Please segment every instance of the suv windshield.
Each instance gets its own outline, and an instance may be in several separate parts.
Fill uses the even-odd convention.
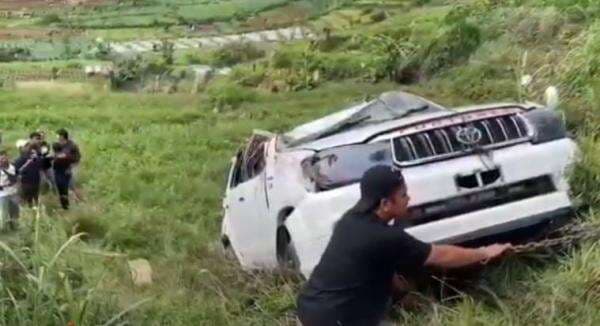
[[[318,190],[328,190],[354,183],[359,181],[365,171],[374,166],[379,165],[392,165],[393,163],[391,146],[389,141],[385,141],[376,143],[342,146],[322,151],[306,160],[302,164],[305,176],[315,182]]]

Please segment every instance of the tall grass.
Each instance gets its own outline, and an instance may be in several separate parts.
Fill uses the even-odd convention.
[[[66,233],[49,221],[41,206],[35,213],[29,210],[21,224],[21,229],[16,238],[9,240],[10,244],[0,240],[0,257],[2,257],[2,269],[0,273],[0,323],[4,325],[64,325],[72,323],[76,325],[94,324],[103,321],[105,325],[111,325],[122,318],[140,303],[119,312],[119,307],[111,301],[115,294],[102,290],[101,285],[107,268],[84,252],[86,245],[79,244],[84,233],[80,233],[67,237]],[[102,256],[103,252],[94,253]]]

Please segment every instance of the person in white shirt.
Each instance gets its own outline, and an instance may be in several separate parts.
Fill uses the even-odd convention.
[[[11,187],[15,185],[17,181],[17,177],[15,168],[10,162],[9,156],[6,151],[0,151],[0,190]]]
[[[17,196],[16,197],[17,191],[16,187],[17,181],[17,175],[15,167],[10,163],[10,159],[6,151],[0,151],[0,229],[4,229],[7,227],[11,229],[15,229],[17,225],[17,220],[19,216],[19,206]]]

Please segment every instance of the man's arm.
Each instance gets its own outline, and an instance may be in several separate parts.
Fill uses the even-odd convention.
[[[478,263],[484,263],[501,255],[511,248],[511,244],[496,244],[488,246],[472,249],[449,245],[432,245],[430,253],[425,263],[425,266],[439,267],[444,268],[457,268],[469,266]]]
[[[25,160],[22,156],[18,158],[13,162],[13,166],[15,167],[16,171],[19,171],[21,168],[25,163],[26,159]]]
[[[77,144],[73,143],[70,152],[70,158],[72,162],[73,163],[79,163],[81,156],[79,148]]]

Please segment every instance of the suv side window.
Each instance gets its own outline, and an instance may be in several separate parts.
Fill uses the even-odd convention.
[[[243,160],[243,153],[241,150],[237,152],[236,158],[234,164],[232,167],[232,171],[230,183],[230,188],[235,188],[239,183],[243,182],[241,179],[241,168]]]
[[[230,188],[234,188],[238,185],[251,179],[260,174],[264,169],[266,165],[264,150],[267,138],[253,137],[245,148],[238,151],[236,157],[235,164],[233,167],[230,185]]]

